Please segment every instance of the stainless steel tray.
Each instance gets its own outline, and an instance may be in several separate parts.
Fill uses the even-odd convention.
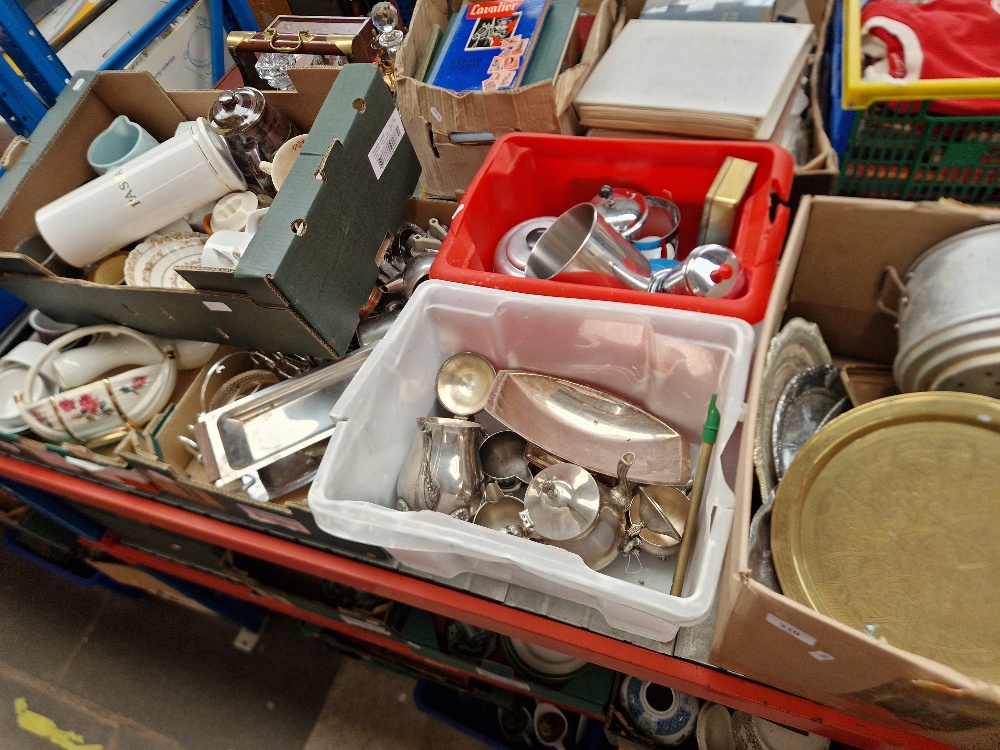
[[[309,448],[328,439],[336,426],[329,413],[373,349],[367,346],[338,361],[284,381],[210,412],[200,414],[195,433],[209,480],[226,484],[281,462],[280,479],[275,486],[268,487],[268,496],[275,497],[307,484],[315,476],[322,452]]]

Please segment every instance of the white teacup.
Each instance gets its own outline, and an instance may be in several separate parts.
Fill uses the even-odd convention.
[[[298,157],[307,139],[308,134],[302,134],[294,137],[285,142],[275,153],[271,162],[260,162],[260,169],[270,176],[276,190],[280,188],[286,179],[294,163]]]
[[[564,740],[568,732],[568,721],[564,713],[554,705],[543,703],[538,703],[534,713],[533,726],[536,737],[543,746],[557,750],[565,750]]]
[[[43,344],[47,344],[66,333],[78,327],[76,324],[62,323],[54,320],[45,315],[38,310],[33,310],[28,317],[28,322],[31,327],[38,335],[40,340]]]
[[[46,352],[27,370],[23,391],[14,395],[15,402],[23,420],[33,431],[47,441],[57,443],[66,441],[100,445],[119,439],[129,428],[140,428],[168,402],[176,381],[176,362],[146,336],[134,330],[115,325],[106,324],[79,328],[58,338],[46,347]],[[138,367],[83,385],[59,392],[58,388],[48,396],[40,398],[37,394],[42,369],[67,346],[83,338],[95,335],[133,338],[161,360],[156,364]]]

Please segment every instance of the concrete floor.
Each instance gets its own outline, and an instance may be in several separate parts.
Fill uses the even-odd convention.
[[[53,746],[83,750],[479,750],[483,745],[418,711],[412,703],[413,681],[340,656],[319,640],[306,635],[295,620],[273,614],[251,653],[233,647],[239,628],[226,620],[150,596],[133,600],[101,587],[81,588],[0,548],[0,747],[4,750],[52,750]]]

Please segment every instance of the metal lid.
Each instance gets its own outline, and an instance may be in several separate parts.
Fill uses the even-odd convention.
[[[574,464],[562,463],[548,467],[535,476],[525,494],[525,508],[536,532],[547,539],[554,541],[566,541],[574,539],[588,532],[598,517],[600,502],[600,489],[596,481],[588,471]]]
[[[223,91],[212,105],[208,115],[208,119],[211,129],[223,136],[241,132],[253,126],[258,123],[263,113],[266,103],[263,94],[257,89],[250,87],[242,87],[233,90]]]
[[[715,244],[709,244],[694,248],[680,267],[655,274],[650,289],[655,292],[686,294],[709,298],[721,298],[729,294],[740,280],[740,263],[738,257],[727,247]]]
[[[609,185],[603,185],[598,195],[589,201],[597,207],[598,213],[615,229],[625,237],[630,237],[637,232],[648,216],[649,208],[645,197],[634,191],[622,188],[614,188]]]
[[[247,186],[246,180],[238,168],[226,143],[221,137],[208,128],[208,124],[204,118],[198,118],[190,130],[191,137],[195,140],[209,164],[222,184],[231,192],[237,192],[246,190]]]
[[[730,249],[720,245],[707,245],[695,248],[685,261],[685,277],[688,285],[696,295],[714,298],[724,297],[737,281],[740,265],[738,258]]]
[[[968,230],[952,236],[931,247],[915,260],[907,270],[907,277],[911,276],[918,268],[922,264],[946,251],[959,248],[967,250],[971,248],[977,248],[984,247],[988,249],[995,247],[997,238],[990,235],[1000,235],[1000,225],[994,224],[984,226]]]
[[[517,277],[524,277],[526,265],[531,252],[538,240],[547,228],[555,222],[557,217],[551,216],[544,216],[523,221],[511,228],[501,239],[494,254],[494,271]]]

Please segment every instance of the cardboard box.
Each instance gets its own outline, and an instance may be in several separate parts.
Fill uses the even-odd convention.
[[[827,195],[833,193],[839,174],[839,164],[837,154],[824,128],[821,103],[825,99],[828,82],[823,78],[820,63],[826,48],[828,32],[834,7],[833,0],[803,0],[810,21],[815,27],[817,38],[815,52],[811,57],[813,64],[808,68],[809,78],[808,84],[810,121],[809,126],[809,159],[801,164],[796,163],[790,197],[788,203],[793,215],[803,195]],[[618,32],[627,20],[637,18],[642,10],[645,0],[627,0],[614,32]],[[604,137],[663,138],[663,134],[647,133],[628,134],[624,131],[614,131],[606,129],[591,129],[588,135]]]
[[[467,92],[460,94],[424,83],[412,78],[425,52],[432,27],[436,23],[444,32],[450,14],[462,4],[456,0],[419,0],[405,41],[398,57],[398,66],[402,73],[396,80],[397,99],[404,124],[423,169],[420,185],[426,195],[454,200],[457,192],[465,189],[483,162],[493,140],[514,131],[575,134],[580,128],[571,103],[596,61],[608,46],[616,12],[616,4],[610,0],[580,0],[579,9],[596,17],[579,62],[559,75],[553,84],[544,81],[527,87],[497,92]]]
[[[788,318],[799,316],[817,324],[835,359],[891,364],[898,345],[894,319],[877,308],[884,266],[891,264],[902,271],[931,246],[954,234],[1000,220],[1000,212],[926,203],[806,196],[792,228],[762,328],[750,380],[749,404],[736,479],[737,504],[732,537],[720,584],[719,609],[710,659],[713,663],[771,685],[868,719],[921,734],[960,748],[1000,747],[1000,686],[983,684],[939,663],[896,648],[824,616],[769,589],[751,578],[748,561],[748,539],[753,489],[753,426],[756,422],[763,369],[770,340]]]
[[[114,580],[127,586],[140,589],[152,595],[206,614],[217,614],[211,610],[190,598],[170,585],[137,567],[122,563],[89,560],[90,564],[105,575]]]
[[[85,160],[86,145],[119,114],[126,114],[160,140],[171,137],[178,123],[206,114],[218,93],[211,91],[164,92],[147,72],[88,73],[75,77],[33,133],[33,141],[0,184],[0,285],[56,320],[81,324],[116,323],[164,337],[213,341],[252,348],[329,358],[346,353],[363,308],[378,280],[376,255],[404,217],[405,200],[416,184],[419,167],[389,93],[374,66],[360,63],[339,69],[292,69],[297,92],[267,92],[268,100],[311,136],[235,272],[215,269],[184,271],[194,290],[171,290],[100,285],[56,275],[43,264],[46,259],[13,252],[18,243],[36,233],[34,211],[95,177]],[[386,163],[378,163],[372,152],[379,141],[390,155]]]
[[[306,502],[308,485],[272,501],[258,501],[243,493],[216,488],[206,477],[203,464],[195,458],[178,438],[194,436],[188,426],[195,424],[200,411],[202,383],[209,374],[211,363],[199,372],[188,389],[161,421],[153,420],[141,434],[134,432],[116,450],[117,455],[132,469],[139,472],[160,491],[148,497],[280,537],[297,541],[369,561],[386,561],[389,555],[378,548],[332,537],[319,529]],[[240,362],[235,357],[226,363],[231,373],[240,373]],[[219,356],[236,350],[221,350]]]

